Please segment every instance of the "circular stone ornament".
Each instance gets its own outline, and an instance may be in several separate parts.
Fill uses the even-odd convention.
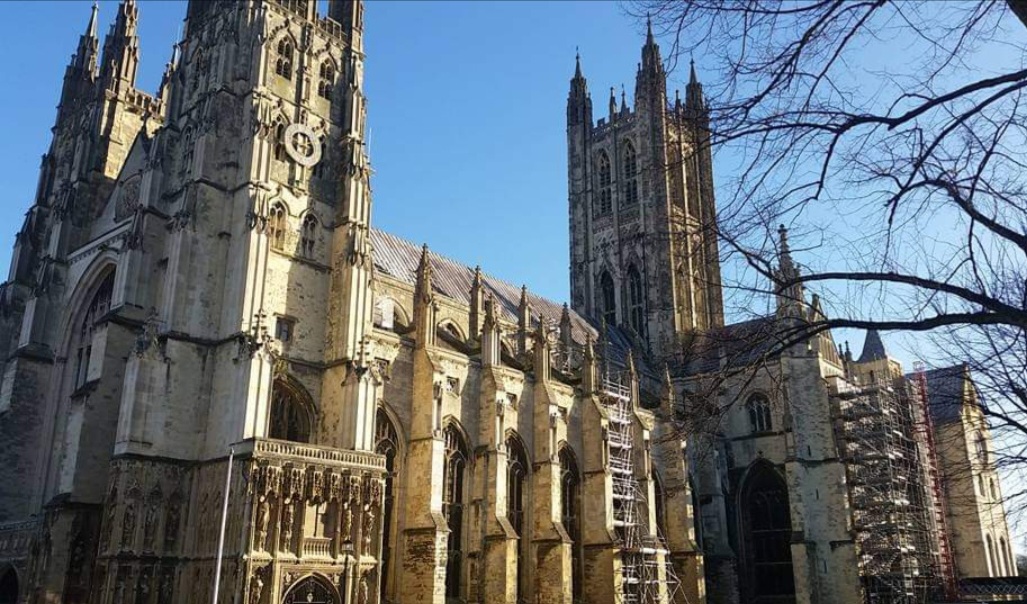
[[[316,165],[321,159],[321,148],[316,135],[310,127],[304,124],[293,124],[287,127],[284,136],[285,149],[288,155],[297,163],[308,168]]]

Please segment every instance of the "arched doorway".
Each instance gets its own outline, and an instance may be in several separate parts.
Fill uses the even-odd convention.
[[[290,589],[283,600],[283,604],[339,604],[340,600],[334,589],[327,582],[320,578],[315,576],[308,576],[300,581]]]
[[[0,577],[0,604],[14,604],[18,601],[19,591],[18,579],[16,573],[13,568],[7,568]]]
[[[782,477],[771,464],[763,462],[754,465],[750,470],[741,491],[742,546],[745,553],[748,601],[754,604],[782,604],[794,602],[795,588],[790,544],[791,538],[790,514],[787,487]]]

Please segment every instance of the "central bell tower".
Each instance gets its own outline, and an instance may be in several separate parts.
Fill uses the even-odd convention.
[[[712,178],[712,161],[708,143],[708,117],[702,91],[693,67],[684,103],[677,97],[672,104],[667,100],[667,76],[650,25],[636,76],[633,111],[628,105],[626,92],[611,88],[607,116],[594,122],[591,98],[579,56],[568,96],[567,119],[569,190],[571,299],[574,310],[603,324],[620,326],[635,336],[639,344],[656,357],[666,358],[676,353],[684,336],[723,325],[723,311]]]

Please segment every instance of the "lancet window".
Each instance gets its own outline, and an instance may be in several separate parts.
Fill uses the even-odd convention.
[[[623,157],[623,169],[624,205],[629,206],[637,203],[639,199],[637,155],[632,144],[626,141]]]
[[[329,60],[325,60],[321,65],[319,71],[318,96],[327,100],[331,100],[336,78],[335,67]]]
[[[583,595],[583,549],[581,539],[581,507],[580,490],[581,480],[576,461],[568,447],[564,447],[560,450],[559,457],[561,472],[561,504],[562,520],[564,528],[571,540],[572,588],[572,597],[575,602],[582,601]]]
[[[93,339],[96,329],[97,321],[109,312],[113,293],[114,279],[114,273],[112,270],[103,280],[98,287],[91,300],[79,325],[79,330],[75,352],[75,369],[73,382],[76,389],[84,385],[88,379],[89,366],[91,362]]]
[[[637,268],[633,266],[628,269],[628,307],[630,324],[632,329],[642,337],[645,332],[645,318],[644,303],[643,284],[641,275]]]
[[[277,53],[275,65],[275,71],[278,76],[291,80],[292,76],[293,62],[294,55],[292,42],[288,38],[284,38],[277,44]]]
[[[598,194],[596,203],[593,214],[597,217],[606,215],[612,212],[612,172],[610,160],[605,153],[600,153],[598,163]]]
[[[517,548],[517,577],[518,601],[525,599],[527,593],[526,586],[526,552],[528,540],[525,531],[525,516],[526,502],[525,491],[529,466],[526,454],[520,440],[512,434],[506,438],[507,460],[507,517],[519,540]]]
[[[461,433],[452,425],[448,425],[444,430],[445,453],[445,463],[443,469],[443,513],[450,531],[448,538],[446,572],[446,597],[456,599],[461,597],[461,580],[463,553],[463,534],[464,486],[468,460],[467,448]]]
[[[317,218],[312,214],[308,214],[303,221],[301,231],[301,254],[306,258],[310,259],[314,257],[314,250],[316,239],[316,234],[318,223]]]
[[[770,404],[766,396],[761,394],[752,394],[746,403],[751,429],[754,433],[768,432],[772,430],[772,424]]]
[[[384,456],[386,463],[386,473],[382,519],[383,533],[381,560],[381,570],[383,597],[388,587],[389,572],[393,553],[392,541],[393,537],[392,522],[394,513],[395,481],[397,474],[397,469],[396,465],[399,439],[396,429],[389,416],[383,409],[379,408],[376,414],[376,453]]]
[[[286,228],[288,220],[287,212],[285,206],[280,203],[276,203],[272,207],[269,213],[267,227],[267,234],[273,248],[279,250],[284,250]]]

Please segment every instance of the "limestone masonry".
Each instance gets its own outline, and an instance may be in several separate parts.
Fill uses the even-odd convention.
[[[873,333],[859,360],[823,333],[774,355],[760,354],[780,328],[823,316],[818,300],[797,286],[779,293],[775,315],[725,326],[706,102],[694,68],[683,99],[669,100],[662,56],[650,31],[643,45],[633,104],[611,94],[607,116],[597,121],[580,61],[570,82],[567,115],[571,303],[557,304],[373,228],[365,136],[363,1],[330,0],[324,16],[314,0],[189,0],[185,30],[155,96],[136,89],[139,2],[123,0],[100,50],[96,7],[67,69],[53,135],[0,295],[0,603],[191,604],[212,601],[226,483],[229,489],[218,602],[239,604],[804,603],[920,602],[959,590],[962,579],[1016,574],[989,435],[971,377],[961,366],[905,375]],[[779,269],[785,277],[798,271],[781,230]]]

